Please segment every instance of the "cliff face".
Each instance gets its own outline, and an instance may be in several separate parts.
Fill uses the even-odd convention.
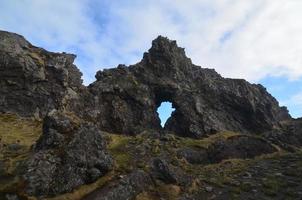
[[[64,106],[70,98],[77,98],[77,92],[81,90],[82,86],[81,73],[73,63],[76,55],[61,53],[52,53],[40,48],[34,47],[20,35],[1,31],[0,34],[0,92],[0,112],[11,112],[20,114],[22,116],[30,116],[43,117],[51,110],[55,108],[60,108]]]
[[[251,197],[267,198],[274,193],[286,198],[290,191],[291,197],[301,197],[302,178],[301,148],[302,144],[301,119],[292,119],[285,107],[280,107],[276,99],[269,94],[263,86],[249,83],[245,80],[224,78],[212,69],[202,68],[193,64],[186,56],[183,48],[178,47],[176,42],[160,36],[152,42],[152,46],[139,63],[130,66],[120,65],[116,68],[96,72],[96,81],[87,87],[82,85],[81,73],[73,63],[75,55],[63,53],[52,53],[32,45],[21,36],[0,30],[0,199],[29,199],[30,195],[38,198],[53,197],[58,200],[65,199],[195,199],[247,199]],[[163,101],[171,101],[175,109],[165,126],[161,128],[157,108]],[[271,169],[278,174],[278,181],[289,185],[276,185],[276,180],[271,178]],[[264,154],[270,154],[265,157],[257,157]],[[264,176],[268,182],[263,181]]]
[[[25,116],[35,116],[43,118],[52,109],[68,110],[82,115],[86,112],[85,118],[98,123],[101,129],[122,134],[138,134],[146,129],[162,130],[156,109],[163,101],[170,101],[176,109],[163,129],[183,136],[198,137],[224,130],[238,131],[249,133],[259,133],[270,130],[279,126],[279,121],[291,119],[285,108],[280,108],[277,101],[260,85],[251,84],[243,80],[223,78],[213,70],[195,66],[185,54],[184,49],[177,46],[176,42],[160,36],[152,42],[152,47],[139,63],[128,67],[120,65],[116,68],[97,72],[96,76],[97,80],[87,88],[82,85],[81,73],[73,63],[75,56],[70,54],[52,53],[40,48],[34,47],[21,36],[5,32],[0,32],[0,87],[1,85],[0,112],[13,112]]]
[[[289,115],[286,108],[280,108],[277,101],[260,85],[251,84],[244,80],[234,79],[226,79],[222,77],[212,69],[208,69],[193,65],[190,59],[186,57],[184,49],[178,47],[175,41],[171,41],[161,36],[153,41],[152,46],[148,53],[145,52],[143,60],[137,64],[128,67],[121,65],[116,68],[97,72],[97,81],[93,83],[89,86],[90,91],[99,98],[99,107],[102,113],[99,118],[101,123],[101,127],[107,130],[122,133],[134,133],[138,134],[146,128],[160,130],[160,121],[156,111],[158,106],[165,101],[170,101],[176,109],[163,129],[183,136],[196,137],[200,137],[223,130],[228,130],[253,133],[259,133],[270,130],[274,127],[278,127],[278,121],[290,119]]]

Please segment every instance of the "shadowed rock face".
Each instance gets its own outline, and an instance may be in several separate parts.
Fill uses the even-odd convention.
[[[38,118],[43,118],[51,109],[64,109],[68,107],[75,108],[80,100],[80,96],[86,95],[85,88],[82,84],[81,76],[82,74],[73,63],[76,56],[72,54],[60,53],[53,53],[32,45],[21,36],[19,35],[3,31],[0,31],[0,112],[9,112],[18,113],[19,115],[29,117],[34,116]]]
[[[276,193],[282,191],[290,198],[301,197],[301,180],[302,174],[301,153],[297,152],[291,156],[279,157],[282,151],[275,155],[277,160],[266,160],[257,156],[283,150],[298,151],[302,144],[302,119],[291,119],[286,108],[279,106],[277,101],[260,85],[251,84],[243,80],[223,78],[212,69],[207,69],[194,65],[186,56],[183,48],[179,48],[175,42],[161,36],[154,40],[150,49],[139,63],[129,66],[120,65],[116,68],[97,72],[96,76],[97,80],[88,87],[82,85],[81,74],[73,63],[75,56],[70,54],[52,53],[33,46],[22,37],[16,34],[0,31],[0,195],[0,199],[27,199],[28,195],[40,198],[62,195],[56,199],[136,199],[174,199],[178,196],[182,199],[234,199],[233,193],[242,194],[242,199],[248,199],[247,192],[252,196],[266,197],[262,189],[275,189]],[[170,101],[176,109],[162,129],[156,108],[164,101]],[[31,123],[6,114],[1,117],[1,113],[12,112],[24,117],[43,118],[43,132],[37,142],[33,145],[39,133],[32,134],[42,123]],[[28,134],[27,142],[23,150],[19,139],[22,134]],[[171,134],[196,138],[204,137],[222,130],[230,130],[215,134],[208,138],[196,139],[175,136]],[[269,180],[277,171],[282,180]],[[248,180],[255,185],[248,189],[243,181]],[[91,183],[88,190],[80,186]],[[274,185],[263,184],[264,178]],[[91,192],[90,186],[97,190],[84,197]],[[278,186],[276,182],[288,184]],[[262,133],[257,135],[241,133]],[[213,163],[220,163],[210,166],[203,166]],[[272,190],[267,193],[271,199]],[[245,171],[247,176],[238,174]],[[15,132],[16,126],[21,129]],[[132,134],[137,136],[133,137],[126,136]],[[105,130],[112,133],[101,132]],[[117,133],[126,135],[110,134]]]
[[[280,108],[277,101],[269,94],[263,86],[259,85],[251,84],[244,80],[236,79],[226,79],[222,77],[212,69],[202,68],[193,64],[190,59],[186,57],[184,49],[178,47],[175,41],[171,41],[166,38],[160,36],[152,42],[152,46],[148,53],[145,53],[142,61],[137,64],[127,67],[121,64],[116,68],[97,72],[96,76],[97,80],[89,86],[89,90],[97,97],[101,115],[97,118],[101,127],[106,130],[120,133],[133,134],[137,134],[147,128],[160,130],[160,121],[156,111],[158,106],[164,101],[171,101],[175,110],[165,125],[164,129],[183,136],[196,137],[200,137],[223,130],[246,132],[252,133],[263,132],[279,126],[278,121],[291,118],[285,108]]]
[[[128,67],[120,65],[116,68],[97,72],[96,81],[87,88],[82,85],[81,74],[73,63],[75,56],[70,54],[52,53],[33,46],[21,36],[3,31],[0,34],[0,112],[13,112],[25,116],[34,116],[42,118],[52,109],[63,110],[75,113],[84,120],[94,122],[103,130],[124,134],[138,134],[147,129],[162,130],[156,108],[164,101],[170,101],[176,109],[165,125],[164,130],[183,136],[199,138],[223,130],[228,130],[246,133],[260,133],[271,130],[275,127],[279,127],[279,121],[291,118],[286,109],[279,107],[278,102],[260,85],[250,84],[244,80],[234,79],[226,79],[222,77],[212,69],[208,69],[195,66],[185,54],[184,49],[177,46],[176,42],[160,36],[152,42],[152,47],[139,63]]]
[[[37,196],[49,196],[71,191],[75,188],[81,185],[91,183],[103,176],[112,169],[113,165],[112,157],[106,152],[106,143],[102,133],[94,125],[87,123],[82,123],[66,115],[55,110],[54,110],[44,119],[43,129],[43,133],[37,142],[34,153],[27,162],[27,169],[24,176],[27,183],[26,193]]]

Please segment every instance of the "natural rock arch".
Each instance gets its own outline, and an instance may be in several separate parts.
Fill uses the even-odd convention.
[[[176,109],[167,122],[164,130],[175,133],[179,135],[199,138],[207,134],[211,134],[222,130],[226,130],[255,133],[270,130],[275,126],[278,126],[279,120],[290,118],[285,108],[280,108],[277,101],[268,93],[263,86],[249,83],[247,81],[238,79],[225,79],[212,69],[202,68],[193,64],[190,59],[186,57],[184,49],[177,46],[176,42],[160,36],[152,42],[152,46],[148,53],[145,53],[142,60],[137,64],[129,66],[120,65],[116,68],[99,71],[96,76],[97,81],[90,85],[89,89],[94,96],[98,97],[99,102],[98,106],[100,115],[97,117],[101,127],[106,130],[126,134],[138,134],[146,129],[161,130],[160,121],[156,112],[158,106],[164,101],[170,101]]]
[[[228,130],[246,133],[260,133],[270,130],[274,127],[279,127],[280,120],[291,119],[285,107],[279,107],[278,103],[261,85],[251,84],[244,80],[223,78],[213,69],[202,68],[193,64],[190,59],[186,57],[184,49],[177,46],[176,42],[160,36],[153,41],[151,49],[145,54],[140,62],[130,66],[120,65],[116,68],[99,71],[96,75],[96,81],[87,87],[82,85],[80,72],[73,63],[74,55],[63,53],[52,53],[32,45],[21,36],[6,32],[0,32],[0,55],[2,59],[0,63],[0,112],[10,112],[17,113],[22,116],[33,116],[43,118],[53,109],[61,110],[74,113],[81,119],[95,123],[103,130],[115,133],[126,134],[138,134],[147,129],[152,129],[158,131],[162,130],[156,110],[160,102],[167,100],[172,102],[176,110],[168,121],[164,129],[182,136],[197,137],[202,137],[217,131]]]

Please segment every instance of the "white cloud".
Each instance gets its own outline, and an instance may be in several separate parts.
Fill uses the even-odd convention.
[[[102,67],[112,67],[120,63],[132,64],[138,61],[150,46],[151,40],[160,34],[177,40],[180,45],[186,48],[188,54],[197,65],[214,68],[224,76],[240,78],[245,78],[251,81],[257,81],[267,76],[286,76],[291,79],[296,79],[302,76],[302,24],[300,20],[302,16],[302,0],[255,0],[251,1],[235,0],[165,0],[99,1],[77,0],[64,1],[42,0],[2,0],[0,4],[1,9],[0,18],[0,28],[17,32],[24,35],[35,44],[57,51],[73,51],[78,53],[77,63],[83,72],[86,83],[91,82],[96,70]]]

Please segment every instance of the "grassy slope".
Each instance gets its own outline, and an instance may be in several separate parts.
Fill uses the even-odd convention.
[[[115,160],[115,169],[94,183],[82,186],[70,193],[60,195],[47,200],[73,200],[80,199],[89,193],[115,180],[137,168],[149,171],[150,167],[150,158],[158,156],[168,156],[171,164],[196,177],[192,184],[186,188],[182,188],[177,185],[165,184],[161,183],[152,189],[137,196],[137,200],[156,199],[160,197],[164,197],[168,199],[175,199],[184,192],[193,194],[197,192],[204,191],[204,188],[209,185],[217,190],[223,191],[227,188],[229,197],[235,197],[249,190],[250,184],[241,184],[241,180],[239,174],[241,174],[259,163],[278,159],[287,154],[286,152],[280,151],[276,153],[247,160],[237,159],[226,160],[218,164],[202,165],[192,165],[188,163],[183,159],[177,158],[177,150],[186,147],[197,149],[200,148],[207,148],[209,145],[218,140],[224,140],[240,134],[229,132],[222,132],[200,140],[179,137],[172,135],[166,135],[164,141],[146,134],[140,135],[135,137],[118,135],[107,133],[105,134],[108,141],[108,149]],[[21,170],[22,162],[29,156],[31,147],[41,134],[41,122],[30,119],[23,119],[13,115],[0,115],[0,136],[1,140],[0,157],[0,162],[4,163],[4,170],[0,168],[0,193],[14,191],[19,188],[22,188],[22,181],[17,177]],[[272,195],[281,187],[278,181],[267,174],[265,181],[261,182],[265,194]],[[18,146],[17,150],[12,150],[11,144]],[[202,195],[208,195],[206,192]]]
[[[22,187],[22,182],[18,176],[21,173],[23,161],[27,159],[31,151],[31,147],[39,137],[42,132],[42,126],[41,122],[31,119],[27,119],[21,118],[15,115],[9,114],[1,114],[0,117],[0,178],[0,193],[14,191],[20,187]]]

